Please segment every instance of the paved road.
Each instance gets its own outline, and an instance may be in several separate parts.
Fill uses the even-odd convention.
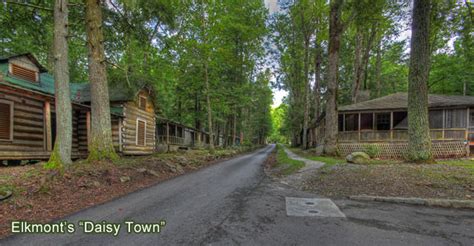
[[[99,206],[82,211],[65,219],[72,222],[86,219],[98,222],[103,220],[120,223],[127,219],[132,219],[137,222],[155,222],[164,218],[168,222],[160,234],[133,235],[122,232],[116,237],[105,235],[86,235],[78,233],[71,235],[42,235],[30,236],[19,235],[0,241],[0,245],[235,245],[474,245],[474,212],[467,210],[438,209],[378,203],[366,203],[343,200],[334,201],[347,218],[313,217],[290,217],[286,215],[285,197],[317,197],[317,195],[296,191],[265,176],[261,165],[274,146],[270,146],[253,153],[238,157],[198,171],[168,181]]]

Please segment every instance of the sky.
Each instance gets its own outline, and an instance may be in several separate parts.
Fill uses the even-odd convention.
[[[283,98],[288,94],[287,91],[275,89],[273,89],[273,103],[272,107],[278,107],[281,103]],[[279,11],[279,7],[277,1],[279,0],[265,0],[265,6],[269,9],[270,13],[271,14],[275,12]]]

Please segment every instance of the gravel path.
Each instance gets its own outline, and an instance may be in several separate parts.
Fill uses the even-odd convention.
[[[285,147],[284,146],[284,151],[285,151],[289,158],[300,161],[303,161],[305,164],[305,166],[296,172],[281,179],[281,182],[288,185],[293,186],[297,188],[301,188],[303,185],[304,181],[308,179],[314,171],[322,167],[326,163],[322,162],[316,161],[311,160],[301,157]]]

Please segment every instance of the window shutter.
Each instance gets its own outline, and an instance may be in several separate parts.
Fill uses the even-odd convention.
[[[146,105],[147,101],[146,97],[144,97],[140,96],[139,99],[139,108],[143,110],[146,110]]]
[[[35,71],[29,69],[13,64],[11,64],[12,68],[12,72],[11,74],[22,79],[24,79],[33,82],[37,82],[36,73]]]
[[[11,105],[6,103],[0,103],[0,139],[5,140],[10,140],[11,138],[11,113],[12,115],[11,109]]]
[[[145,146],[145,134],[146,130],[145,123],[146,122],[138,120],[137,127],[137,145],[141,146]]]

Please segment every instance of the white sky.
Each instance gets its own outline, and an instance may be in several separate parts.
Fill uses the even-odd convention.
[[[287,91],[281,90],[273,89],[273,103],[272,107],[277,107],[282,103],[282,99],[288,94]],[[265,0],[265,6],[269,9],[270,13],[271,14],[275,12],[279,11],[279,7],[277,1],[279,0]]]

